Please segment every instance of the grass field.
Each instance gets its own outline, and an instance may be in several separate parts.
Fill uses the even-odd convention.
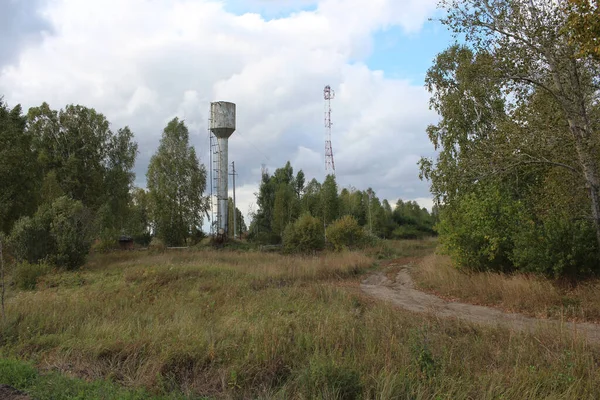
[[[9,291],[6,322],[0,340],[0,381],[36,393],[50,393],[43,388],[64,385],[66,393],[88,393],[77,398],[143,398],[147,396],[180,398],[262,398],[383,399],[400,398],[423,399],[523,399],[528,398],[573,399],[595,399],[600,393],[600,349],[552,331],[527,336],[500,329],[481,328],[465,323],[408,313],[363,296],[358,282],[384,256],[410,260],[432,252],[436,242],[395,242],[384,248],[303,258],[253,252],[190,251],[149,254],[138,252],[95,255],[81,271],[50,274],[40,279],[34,291]],[[46,376],[35,375],[24,361],[32,362]],[[19,379],[29,373],[30,379]]]
[[[588,280],[574,285],[568,282],[554,281],[540,276],[523,274],[508,275],[496,273],[471,273],[454,268],[448,256],[430,255],[423,260],[414,271],[413,275],[420,288],[446,298],[470,303],[491,306],[540,318],[553,318],[566,320],[600,322],[600,280]]]

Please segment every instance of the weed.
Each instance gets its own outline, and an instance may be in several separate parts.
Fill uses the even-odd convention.
[[[51,268],[46,264],[42,262],[38,263],[31,263],[24,261],[18,264],[17,264],[14,275],[14,279],[15,283],[19,289],[24,290],[31,290],[35,289],[37,283],[40,278],[49,272]]]

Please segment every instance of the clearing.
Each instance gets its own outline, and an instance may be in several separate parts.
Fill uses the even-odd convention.
[[[220,251],[197,249],[161,253],[123,252],[93,255],[82,270],[54,272],[40,278],[34,290],[18,290],[12,285],[7,294],[7,321],[0,333],[0,383],[17,388],[36,400],[84,399],[248,399],[384,399],[399,398],[422,399],[533,399],[596,399],[600,397],[600,347],[553,326],[531,334],[504,327],[483,325],[460,319],[406,311],[388,302],[377,300],[361,291],[361,284],[369,275],[372,286],[387,290],[385,278],[397,285],[398,270],[390,278],[379,274],[381,259],[401,259],[398,265],[408,264],[434,252],[436,241],[404,241],[361,252],[324,253],[313,257],[296,257],[252,251]]]

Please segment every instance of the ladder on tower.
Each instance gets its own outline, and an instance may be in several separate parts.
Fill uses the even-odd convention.
[[[211,167],[212,171],[211,194],[211,209],[214,216],[215,216],[211,222],[211,232],[214,234],[218,232],[219,222],[218,204],[220,199],[218,193],[220,174],[220,158],[221,154],[219,144],[217,139],[211,132],[210,141],[212,163]],[[217,210],[214,210],[216,206]]]

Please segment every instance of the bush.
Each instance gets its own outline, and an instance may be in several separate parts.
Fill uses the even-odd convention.
[[[93,226],[91,216],[87,209],[79,202],[66,197],[60,197],[50,205],[44,205],[40,207],[32,218],[26,217],[20,219],[13,228],[10,241],[17,259],[35,263],[46,261],[58,267],[63,267],[67,269],[75,269],[84,264],[92,243],[91,236]]]
[[[442,244],[447,252],[459,266],[472,270],[483,271],[511,272],[515,269],[510,259],[514,246],[512,238],[513,232],[519,221],[519,215],[523,212],[521,203],[513,200],[507,192],[495,187],[480,187],[476,192],[465,194],[455,200],[452,206],[445,206],[440,213],[440,221],[438,225]]]
[[[413,225],[401,225],[393,231],[392,235],[394,239],[422,239],[427,236],[431,236],[431,234],[420,230],[417,226]]]
[[[592,222],[581,220],[571,220],[568,215],[561,215],[552,214],[547,220],[537,223],[527,219],[519,224],[514,236],[515,246],[512,257],[515,267],[521,271],[540,273],[550,276],[557,277],[566,275],[574,277],[580,275],[589,275],[597,271],[597,267],[600,263],[595,232]]]
[[[23,261],[16,266],[13,278],[16,285],[19,289],[26,290],[31,290],[35,289],[38,279],[49,272],[51,268],[47,263],[41,263],[33,264],[26,261]]]
[[[110,252],[118,248],[116,239],[102,238],[100,238],[95,241],[91,247],[91,251],[94,253],[105,253]]]
[[[44,259],[55,251],[54,244],[51,237],[49,227],[51,221],[43,221],[41,215],[37,215],[32,218],[28,217],[23,217],[18,220],[13,227],[9,240],[11,248],[16,259],[35,264]]]
[[[301,252],[305,253],[324,249],[325,243],[322,224],[320,220],[311,216],[308,212],[293,223],[288,224],[283,235],[283,244],[285,252]]]
[[[366,242],[366,233],[353,216],[346,215],[332,223],[327,229],[327,239],[337,251],[347,248],[352,248],[363,247]]]
[[[164,242],[160,239],[156,237],[154,237],[150,242],[148,248],[149,251],[154,252],[162,252],[166,251],[166,247],[167,247]]]

